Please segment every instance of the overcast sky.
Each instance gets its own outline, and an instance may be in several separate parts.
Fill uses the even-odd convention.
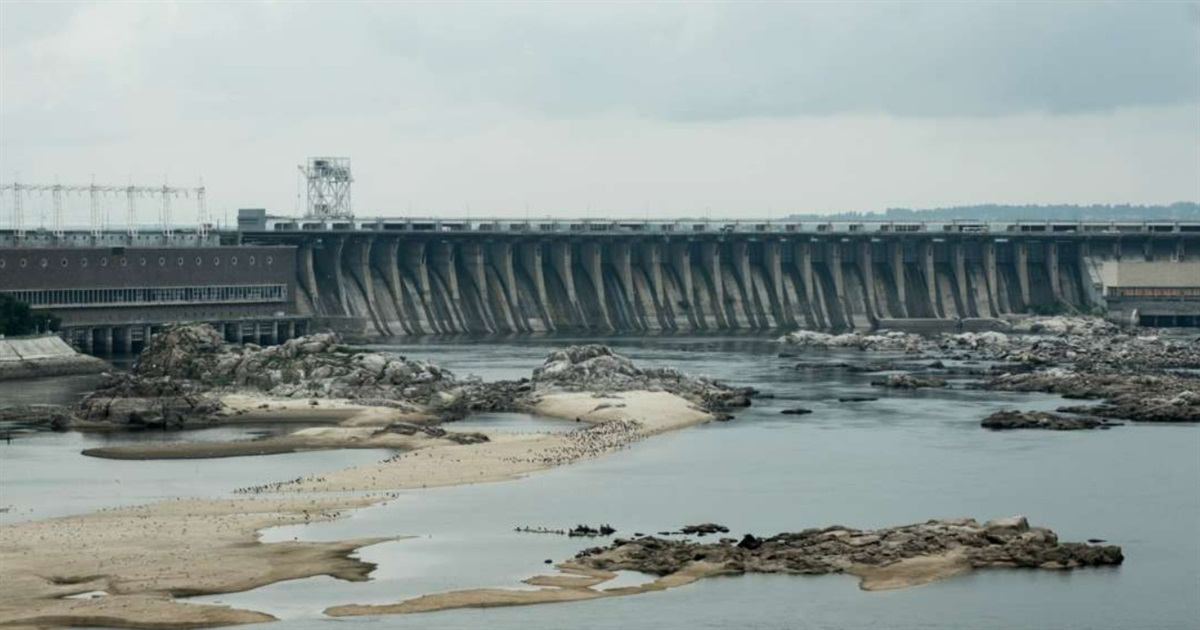
[[[984,203],[1161,203],[1200,199],[1200,2],[874,3],[458,4],[246,2],[49,4],[3,1],[0,13],[0,181],[102,182],[194,185],[203,177],[217,219],[239,207],[262,207],[287,215],[296,207],[297,165],[314,154],[352,157],[355,207],[359,215],[525,216],[780,216],[784,214]],[[86,217],[86,200],[69,203],[75,217]],[[12,197],[5,197],[3,224],[8,224]],[[34,216],[50,205],[34,200]]]

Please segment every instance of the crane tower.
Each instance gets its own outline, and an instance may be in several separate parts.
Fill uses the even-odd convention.
[[[306,166],[298,167],[307,180],[307,218],[325,219],[330,218],[354,218],[351,200],[351,185],[353,181],[349,157],[310,157]]]

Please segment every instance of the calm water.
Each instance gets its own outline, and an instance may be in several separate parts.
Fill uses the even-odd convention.
[[[641,363],[673,366],[775,393],[728,423],[716,423],[657,437],[614,455],[504,483],[408,492],[386,505],[363,510],[345,521],[267,530],[264,540],[329,540],[360,536],[407,535],[415,538],[368,547],[360,555],[380,565],[371,582],[352,584],[325,578],[291,581],[240,594],[202,598],[269,612],[285,620],[271,627],[291,630],[334,627],[391,628],[727,627],[900,628],[1120,628],[1139,627],[1196,628],[1200,614],[1200,426],[1129,425],[1108,431],[992,433],[978,428],[980,417],[1003,406],[1048,410],[1061,403],[1056,397],[956,390],[893,392],[869,388],[870,375],[789,370],[792,360],[776,358],[779,347],[761,338],[660,338],[606,339]],[[512,532],[517,525],[565,526],[610,522],[624,534],[651,532],[703,521],[723,523],[737,533],[767,534],[837,523],[861,527],[896,525],[938,517],[970,516],[982,519],[1015,514],[1055,529],[1065,541],[1099,537],[1124,547],[1127,560],[1122,568],[1068,572],[992,570],[917,588],[878,593],[861,592],[852,577],[749,576],[713,579],[663,593],[568,604],[335,620],[320,618],[322,608],[340,603],[384,603],[431,592],[488,586],[519,587],[519,580],[546,570],[543,559],[568,559],[588,541]],[[469,338],[387,348],[488,379],[526,376],[561,339],[479,343]],[[56,445],[61,477],[45,480],[48,494],[83,479],[76,435],[49,435],[44,438]],[[142,462],[122,485],[187,476],[190,471],[170,469],[171,462]],[[496,424],[520,432],[560,424],[507,414],[469,420],[471,428]],[[3,448],[1,491],[10,491],[10,465],[18,454],[42,447],[28,441]],[[347,465],[339,453],[316,453],[298,466],[325,469]],[[261,477],[286,478],[272,458],[242,460]],[[213,493],[251,482],[233,475],[210,478]],[[837,403],[836,397],[855,394],[880,396],[875,402]],[[778,410],[792,405],[812,408],[811,416],[782,416]],[[836,360],[881,357],[849,352],[824,355]],[[18,486],[40,477],[32,472]]]

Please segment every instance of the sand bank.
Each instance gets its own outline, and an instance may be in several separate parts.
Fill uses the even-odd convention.
[[[692,562],[682,570],[639,586],[603,589],[603,583],[616,577],[615,573],[594,570],[569,562],[556,566],[564,574],[548,576],[535,576],[522,582],[531,585],[548,587],[535,590],[493,589],[475,589],[427,595],[393,604],[375,605],[349,605],[330,607],[323,612],[332,617],[391,614],[408,614],[462,608],[485,608],[576,601],[631,595],[668,589],[689,584],[706,577],[728,573],[722,566],[703,562]]]
[[[562,393],[546,395],[531,410],[540,415],[580,421],[580,430],[566,433],[514,434],[482,431],[491,441],[478,444],[460,445],[441,440],[428,440],[415,445],[413,449],[380,464],[344,469],[263,487],[259,491],[373,491],[437,487],[511,479],[536,471],[600,456],[655,434],[711,420],[712,416],[681,397],[665,392],[634,391],[601,396],[585,393]]]
[[[265,544],[258,542],[258,531],[266,527],[333,519],[343,510],[378,502],[382,497],[328,499],[307,497],[284,499],[174,501],[0,527],[0,626],[40,626],[112,625],[154,628],[179,628],[271,621],[270,615],[220,606],[173,602],[173,596],[238,592],[285,580],[321,575],[354,581],[363,581],[375,566],[350,557],[354,549],[391,539],[372,538],[331,543],[291,542]],[[108,595],[87,599],[67,599],[72,595],[100,590]]]

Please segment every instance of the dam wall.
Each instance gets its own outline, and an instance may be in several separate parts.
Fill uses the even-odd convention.
[[[1200,263],[1200,234],[1088,235],[929,233],[880,233],[867,235],[637,234],[503,233],[391,234],[360,231],[346,232],[245,234],[245,242],[295,245],[297,312],[362,334],[390,336],[469,333],[582,332],[699,332],[777,329],[866,330],[909,321],[924,326],[1034,312],[1094,312],[1106,306],[1106,278],[1115,277],[1119,260],[1160,261],[1186,282],[1187,271]]]

